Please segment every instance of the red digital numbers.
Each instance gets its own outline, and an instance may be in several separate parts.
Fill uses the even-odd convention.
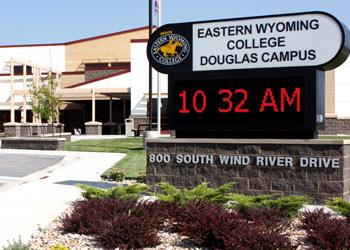
[[[244,105],[248,98],[248,92],[243,89],[237,89],[233,92],[229,89],[220,89],[218,92],[219,95],[222,95],[222,102],[223,107],[219,107],[218,110],[221,113],[227,113],[232,111],[238,113],[244,113],[249,112],[249,108],[243,108]],[[194,112],[198,113],[202,113],[206,110],[207,106],[207,96],[203,90],[197,90],[192,96],[192,107]],[[187,92],[188,91],[184,90],[179,93],[179,97],[181,97],[182,103],[179,113],[186,114],[191,112],[188,106],[187,101]],[[233,97],[241,98],[239,103],[233,108]]]
[[[259,112],[264,112],[265,110],[265,108],[269,108],[270,106],[272,108],[274,112],[278,112],[278,109],[273,92],[272,92],[271,88],[267,88],[265,91],[265,93],[261,104],[259,110]]]
[[[207,105],[207,98],[205,93],[201,90],[197,90],[192,97],[192,106],[195,112],[199,113],[203,113],[206,109]],[[190,113],[190,111],[187,107],[187,91],[185,90],[178,95],[182,98],[182,109],[179,110],[179,113]],[[199,100],[198,102],[199,97],[202,97],[199,99],[203,100],[201,102],[201,104]]]
[[[206,99],[207,101],[206,94],[201,90],[199,90],[195,92],[192,99],[193,99],[192,101],[194,110],[198,113],[204,113],[202,112],[206,110],[207,103]],[[202,98],[202,102],[200,106],[198,103],[198,97],[201,96]]]
[[[242,108],[247,100],[248,98],[248,93],[246,90],[242,89],[237,89],[232,93],[233,92],[229,89],[220,89],[218,93],[221,95],[223,95],[222,102],[226,103],[226,108],[223,108],[219,107],[218,110],[221,113],[227,113],[232,111],[233,105],[233,97],[240,96],[240,95],[243,97],[238,104],[234,109],[234,112],[239,113],[244,113],[249,112],[249,109],[247,108]]]
[[[297,112],[301,112],[301,92],[300,88],[295,88],[293,94],[292,93],[292,98],[290,98],[286,89],[284,88],[282,88],[281,91],[281,98],[280,96],[281,102],[281,112],[284,112],[285,110],[285,97],[289,106],[292,106],[295,101],[296,103],[296,110]]]
[[[227,113],[231,111],[233,106],[232,99],[232,95],[233,97],[232,91],[228,89],[220,89],[219,92],[220,95],[226,96],[227,97],[223,97],[222,100],[223,102],[227,103],[227,107],[225,108],[218,108],[219,112],[223,113]]]
[[[285,88],[281,88],[278,93],[280,102],[277,102],[275,96],[277,93],[270,88],[266,88],[263,95],[260,100],[258,100],[259,105],[257,108],[258,112],[262,113],[267,111],[271,111],[277,113],[279,112],[284,113],[286,109],[286,105],[293,108],[297,112],[301,112],[301,88],[295,87],[291,95]],[[218,101],[213,102],[213,104],[218,105],[217,111],[220,113],[228,113],[232,112],[237,113],[249,113],[250,109],[247,107],[247,103],[249,96],[248,91],[242,88],[239,88],[234,90],[228,89],[220,89],[216,92],[219,97]],[[197,90],[188,96],[187,90],[183,90],[178,95],[181,99],[181,108],[177,112],[184,114],[190,114],[192,109],[194,113],[204,113],[207,109],[207,95],[204,90]]]
[[[301,93],[300,88],[295,88],[293,92],[292,97],[290,97],[286,89],[285,88],[281,88],[280,93],[280,109],[278,109],[278,103],[276,102],[274,94],[271,88],[267,88],[264,95],[263,100],[260,106],[259,112],[265,112],[266,107],[267,108],[272,108],[274,112],[285,112],[285,103],[286,101],[289,106],[292,106],[296,101],[296,110],[297,112],[301,112],[300,101],[301,103]]]
[[[187,107],[187,93],[185,90],[183,91],[178,95],[182,98],[182,109],[179,110],[179,113],[190,113],[190,111]]]
[[[248,98],[248,92],[244,89],[236,89],[234,93],[237,95],[242,93],[243,97],[236,107],[235,108],[235,112],[240,113],[245,113],[249,112],[249,109],[245,108],[242,108],[243,104],[244,105]]]

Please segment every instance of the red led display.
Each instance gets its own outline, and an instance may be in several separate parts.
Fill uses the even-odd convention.
[[[289,75],[283,75],[261,76],[251,77],[229,76],[219,77],[214,75],[194,77],[169,77],[169,114],[170,128],[180,132],[188,131],[189,135],[195,135],[198,130],[214,136],[216,132],[224,134],[228,131],[242,133],[254,131],[259,133],[263,131],[313,131],[316,125],[315,118],[316,103],[315,99],[316,79],[313,74],[296,73]]]
[[[260,105],[259,112],[261,113],[266,112],[270,106],[275,113],[282,112],[282,113],[286,112],[286,106],[295,106],[295,112],[301,113],[300,102],[301,104],[301,88],[296,86],[290,96],[286,88],[280,88],[280,103],[276,102],[275,96],[271,88],[266,88],[262,101]],[[218,113],[227,113],[231,112],[238,113],[250,113],[250,108],[243,108],[249,97],[247,90],[243,89],[236,89],[233,91],[229,89],[218,89],[218,94],[224,97],[218,99],[218,101],[222,103],[223,106],[218,106]],[[203,113],[207,108],[207,94],[202,90],[196,90],[192,97],[192,106],[194,113]],[[181,109],[177,112],[182,113],[190,114],[191,110],[188,108],[187,95],[187,90],[184,90],[179,93],[179,97],[181,97]],[[233,102],[236,98],[241,100],[234,108]],[[201,100],[201,104],[198,104],[198,98],[202,99]],[[238,96],[241,94],[241,98]]]
[[[304,84],[303,79],[296,78],[288,82],[279,82],[271,79],[268,81],[262,80],[259,86],[253,87],[237,80],[227,81],[205,82],[197,82],[187,81],[178,83],[178,97],[176,102],[178,118],[187,117],[194,115],[198,115],[203,119],[209,115],[212,117],[220,117],[231,120],[235,116],[239,119],[238,114],[242,113],[241,118],[250,116],[250,113],[274,113],[279,114],[287,113],[291,115],[301,116],[302,112],[302,106],[304,93],[302,89]]]

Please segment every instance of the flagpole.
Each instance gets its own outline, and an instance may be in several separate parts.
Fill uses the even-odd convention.
[[[157,70],[157,125],[158,137],[160,137],[161,133],[161,85],[160,78],[160,74]],[[158,27],[162,26],[161,25],[161,15],[162,5],[161,0],[158,0]]]
[[[149,130],[152,130],[152,68],[150,62],[149,64],[149,89],[148,106],[149,124]],[[152,32],[152,13],[153,15],[152,8],[152,0],[149,0],[149,39],[150,39]]]

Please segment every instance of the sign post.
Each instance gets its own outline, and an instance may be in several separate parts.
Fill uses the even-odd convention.
[[[325,79],[323,71],[333,69],[345,61],[349,53],[349,38],[348,31],[339,21],[329,14],[321,12],[309,12],[293,14],[175,24],[164,25],[154,32],[148,44],[147,53],[152,66],[159,71],[168,74],[169,110],[169,124],[171,129],[176,130],[176,137],[245,138],[316,138],[318,129],[324,127],[324,105]]]
[[[154,184],[164,180],[178,187],[192,187],[208,180],[215,187],[230,181],[236,182],[235,191],[246,194],[260,194],[273,193],[281,195],[297,194],[310,196],[314,202],[319,203],[330,197],[340,196],[349,200],[350,164],[345,159],[350,158],[350,144],[345,141],[326,141],[317,139],[318,130],[324,128],[325,102],[325,71],[335,69],[347,59],[350,49],[349,31],[332,15],[322,12],[309,12],[290,14],[163,25],[153,33],[147,47],[147,55],[150,62],[155,69],[168,75],[168,107],[169,125],[176,133],[176,138],[164,139],[152,139],[147,141],[147,184]]]

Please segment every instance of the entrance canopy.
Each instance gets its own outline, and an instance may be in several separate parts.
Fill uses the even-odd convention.
[[[102,89],[59,89],[56,91],[56,95],[60,97],[60,99],[65,101],[76,100],[90,100],[94,99],[98,100],[105,99],[109,99],[109,97],[117,98],[122,99],[130,99],[130,88],[112,88],[104,89],[100,88]],[[17,95],[29,95],[29,91],[27,90],[14,90],[14,94]]]

